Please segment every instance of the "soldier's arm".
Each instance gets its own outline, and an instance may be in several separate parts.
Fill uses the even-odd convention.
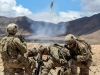
[[[82,45],[80,49],[81,55],[77,55],[77,62],[82,62],[86,61],[89,57],[88,51],[86,47],[84,46],[86,45]]]
[[[26,42],[24,42],[22,43],[17,37],[16,39],[15,37],[14,42],[18,49],[19,50],[23,53],[26,53],[27,51],[27,47]]]

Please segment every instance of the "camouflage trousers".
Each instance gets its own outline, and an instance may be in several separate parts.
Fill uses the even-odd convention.
[[[14,74],[20,75],[24,75],[24,71],[26,75],[32,75],[33,67],[33,63],[29,60],[25,58],[23,58],[22,62],[21,62],[16,59],[3,60],[4,71],[4,75],[16,75]]]
[[[87,65],[85,66],[84,64],[81,63],[77,63],[76,60],[73,59],[71,60],[71,75],[89,75],[89,69],[88,69],[91,65],[92,61],[90,60],[87,61]],[[78,70],[77,67],[79,67],[79,74],[78,74]],[[86,67],[86,66],[88,66]],[[87,68],[87,67],[89,67]]]
[[[48,75],[50,71],[51,70],[54,63],[53,62],[52,58],[48,55],[43,55],[42,57],[43,63],[43,67],[42,65],[40,75]]]
[[[54,61],[54,63],[53,68],[54,66],[56,71],[56,68],[60,68],[57,73],[57,75],[70,75],[71,70],[70,66],[70,62],[63,64],[60,63],[56,61]]]

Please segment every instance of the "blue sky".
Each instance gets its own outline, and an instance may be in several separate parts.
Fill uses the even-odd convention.
[[[31,11],[35,13],[40,12],[45,9],[48,8],[49,10],[48,6],[49,8],[52,0],[16,0],[17,4],[17,5],[21,5],[26,8],[27,8]],[[66,11],[71,10],[80,11],[81,9],[80,0],[72,1],[74,0],[54,0],[53,11],[59,12],[60,11]]]
[[[50,6],[51,0],[0,0],[0,16],[12,17],[25,16],[26,16],[31,19],[37,21],[41,21],[50,22],[54,23],[65,22],[73,20],[84,17],[85,16],[91,16],[95,14],[100,13],[100,0],[54,0],[54,4],[51,13],[50,10]]]

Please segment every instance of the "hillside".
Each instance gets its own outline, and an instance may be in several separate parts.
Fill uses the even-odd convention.
[[[68,26],[67,27],[67,33],[72,33],[79,36],[82,35],[90,34],[99,30],[100,30],[100,14],[95,14],[97,15],[94,15],[90,17],[85,17],[71,21],[70,21]]]
[[[24,35],[27,34],[25,35],[38,36],[43,36],[41,37],[50,36],[57,36],[55,37],[60,36],[58,37],[63,36],[64,36],[70,33],[83,38],[84,39],[86,39],[89,43],[94,44],[100,44],[98,40],[100,39],[99,32],[100,34],[100,14],[96,14],[90,17],[85,17],[77,19],[72,21],[66,22],[61,22],[57,24],[46,22],[40,21],[36,21],[32,20],[27,17],[23,16],[14,18],[10,18],[2,16],[0,16],[0,36],[5,35],[6,33],[6,26],[10,23],[14,23],[18,24],[19,28],[19,34],[23,33]]]
[[[5,31],[8,24],[13,23],[19,24],[18,25],[18,26],[20,29],[19,33],[20,32],[22,32],[22,30],[27,32],[31,32],[30,25],[27,21],[27,17],[23,16],[23,17],[9,18],[8,17],[0,16],[0,34],[2,34],[2,35],[6,33],[6,31]]]

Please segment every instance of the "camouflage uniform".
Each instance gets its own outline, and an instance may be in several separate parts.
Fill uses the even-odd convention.
[[[27,59],[26,58],[24,55],[27,51],[27,47],[25,42],[22,43],[19,38],[14,37],[15,33],[16,35],[17,29],[18,31],[17,25],[12,23],[13,24],[9,24],[7,28],[7,32],[9,33],[8,36],[5,37],[1,39],[0,43],[1,45],[0,44],[1,57],[3,61],[4,71],[4,75],[15,75],[16,72],[18,75],[24,75],[24,69],[26,74],[27,75],[31,75],[32,71],[31,68],[30,64],[31,66],[31,62]]]
[[[50,55],[43,55],[42,58],[43,62],[43,66],[41,67],[41,71],[40,75],[48,75],[48,74],[52,68],[53,64],[54,64],[52,58],[51,59]]]
[[[57,46],[53,44],[51,46],[50,44],[49,50],[50,54],[52,57],[54,65],[52,66],[56,68],[57,67],[61,67],[61,69],[59,71],[60,74],[58,75],[70,75],[70,64],[67,60],[67,57],[70,56],[69,50],[63,47],[61,47],[59,46],[61,45]]]
[[[40,55],[42,52],[42,59],[43,63],[41,67],[39,75],[53,75],[50,71],[51,69],[55,70],[57,66],[58,67],[62,67],[61,68],[58,72],[59,72],[61,73],[56,75],[70,75],[70,69],[69,62],[67,62],[66,58],[67,60],[67,56],[70,56],[69,50],[68,50],[65,48],[60,47],[59,50],[58,52],[58,49],[57,47],[53,47],[51,44],[49,47],[41,46],[39,47],[37,51],[38,51],[38,53],[35,57],[34,54],[35,53],[30,53],[35,51],[32,51],[29,53],[32,54],[28,56],[33,56],[33,58],[36,62],[36,68],[38,65],[37,61],[38,63]],[[65,59],[64,60],[63,56],[61,55],[63,54],[64,55]],[[59,51],[61,51],[62,52],[62,54],[61,54]]]
[[[89,45],[88,47],[87,44],[78,40],[78,38],[77,38],[73,35],[72,34],[68,34],[65,38],[65,42],[66,42],[69,48],[75,52],[75,56],[73,57],[76,59],[72,59],[72,63],[71,66],[72,64],[71,69],[72,67],[71,72],[72,74],[70,75],[77,75],[77,65],[80,69],[80,71],[79,75],[89,75],[89,69],[87,69],[91,66],[92,60],[92,55],[90,49]]]
[[[40,56],[40,53],[42,53],[42,62],[43,62],[42,66],[41,66],[41,69],[40,69],[40,75],[48,75],[50,71],[52,69],[52,66],[53,66],[53,61],[50,55],[48,54],[48,48],[46,46],[43,47],[43,46],[38,48],[38,52],[39,52],[38,57]],[[37,63],[39,61],[37,57]],[[43,52],[43,53],[42,52]],[[38,65],[38,64],[37,65]]]

